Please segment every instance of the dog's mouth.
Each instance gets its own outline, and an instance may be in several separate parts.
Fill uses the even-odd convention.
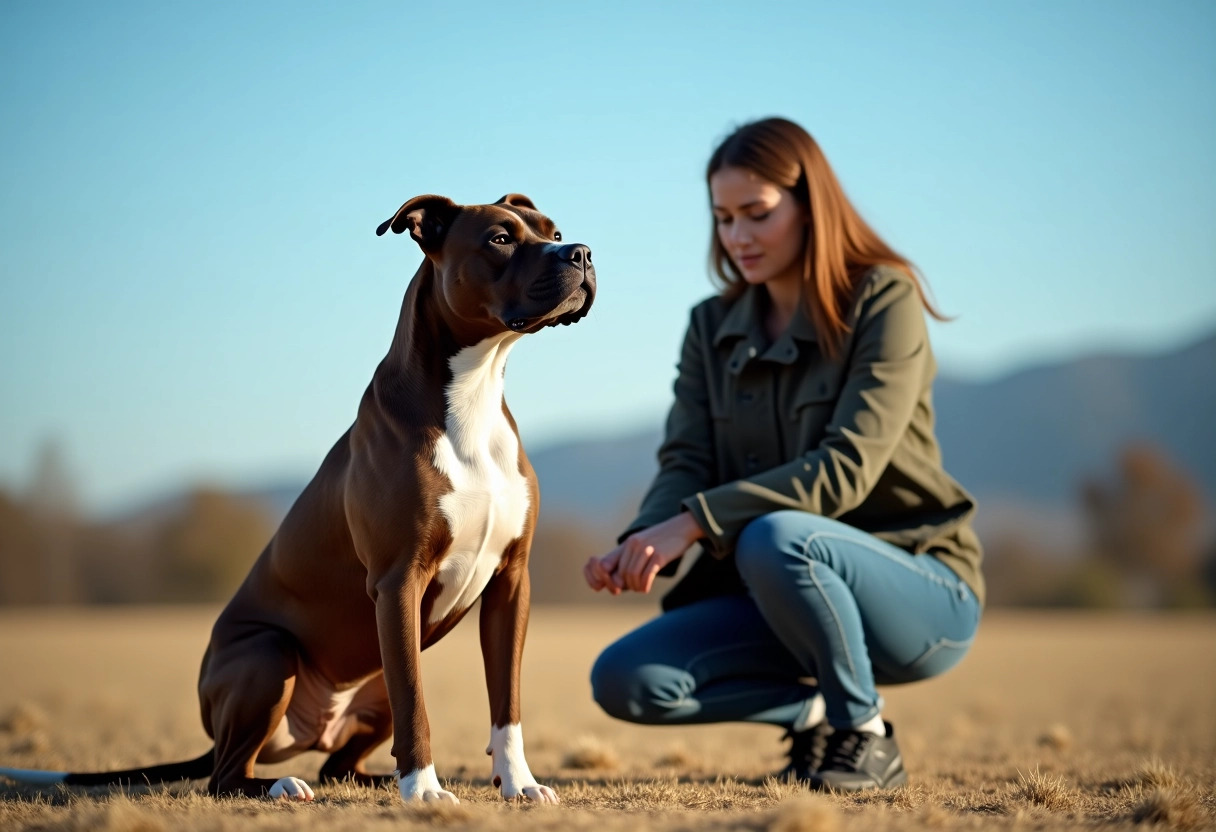
[[[572,309],[547,322],[547,326],[566,326],[576,323],[588,314],[594,299],[595,287],[593,277],[588,277],[583,282],[567,300],[571,302]]]
[[[587,315],[593,302],[595,293],[595,283],[594,276],[589,274],[571,293],[545,313],[533,316],[519,315],[505,316],[503,323],[509,330],[523,334],[536,332],[546,327],[565,326],[575,323]]]

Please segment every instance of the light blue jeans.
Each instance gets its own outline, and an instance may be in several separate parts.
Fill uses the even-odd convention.
[[[778,511],[751,522],[739,537],[734,557],[749,594],[713,598],[665,613],[610,645],[597,659],[590,676],[595,700],[610,716],[647,725],[751,721],[788,727],[804,723],[818,695],[822,695],[829,724],[837,728],[857,727],[880,713],[883,703],[875,684],[902,684],[944,673],[963,657],[975,636],[981,608],[969,587],[948,567],[930,555],[916,556],[845,524],[801,511]]]

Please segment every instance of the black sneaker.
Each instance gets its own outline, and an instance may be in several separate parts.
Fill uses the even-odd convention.
[[[884,722],[886,736],[838,728],[828,739],[824,761],[810,780],[811,787],[818,790],[855,791],[892,788],[906,784],[907,776],[898,747],[895,741],[893,727],[889,722]]]
[[[785,767],[776,774],[777,779],[784,781],[789,780],[807,783],[823,763],[829,737],[833,730],[825,719],[817,725],[798,731],[789,728],[781,738],[790,740],[790,745],[786,752],[789,760]]]

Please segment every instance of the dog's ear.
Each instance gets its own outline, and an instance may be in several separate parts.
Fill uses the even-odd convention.
[[[391,230],[398,235],[408,229],[412,237],[425,252],[434,253],[440,249],[447,232],[460,207],[447,197],[427,194],[414,197],[403,204],[393,216],[378,226],[376,233],[378,237]]]
[[[530,198],[524,195],[516,193],[508,193],[501,198],[494,204],[504,204],[517,207],[534,210],[538,210]]]

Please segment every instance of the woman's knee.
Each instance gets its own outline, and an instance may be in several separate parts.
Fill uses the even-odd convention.
[[[773,580],[785,583],[788,579],[788,570],[792,564],[791,557],[799,553],[801,539],[809,534],[808,524],[812,523],[815,516],[799,511],[777,511],[757,518],[744,527],[736,542],[736,566],[748,587],[754,591],[763,587]]]
[[[631,722],[652,724],[662,721],[678,703],[681,680],[674,678],[680,671],[654,664],[640,663],[628,646],[618,642],[604,649],[593,665],[590,678],[593,698],[605,713],[615,718]]]
[[[611,645],[602,652],[593,665],[590,678],[593,699],[609,716],[628,721],[638,721],[640,692],[639,667],[630,652],[618,642]]]

